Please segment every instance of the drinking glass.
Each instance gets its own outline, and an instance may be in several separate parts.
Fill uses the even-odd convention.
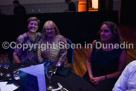
[[[53,66],[52,65],[48,71],[46,71],[46,75],[49,80],[49,85],[47,86],[47,90],[51,90],[50,91],[54,88],[51,84],[51,79],[54,73],[55,74],[57,70],[57,67]]]

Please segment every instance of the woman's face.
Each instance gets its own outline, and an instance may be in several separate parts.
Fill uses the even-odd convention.
[[[53,26],[49,24],[45,29],[47,37],[51,37],[50,38],[55,36],[55,28]]]
[[[38,29],[38,22],[34,20],[33,20],[29,22],[28,26],[29,32],[32,32],[33,33],[37,31]]]
[[[112,41],[113,36],[111,31],[109,27],[105,24],[104,23],[101,27],[100,34],[100,38],[102,42],[104,42],[108,43]]]

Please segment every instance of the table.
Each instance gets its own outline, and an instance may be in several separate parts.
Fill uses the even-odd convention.
[[[67,76],[63,76],[55,74],[54,76],[53,74],[51,81],[52,81],[52,85],[56,88],[58,87],[57,83],[59,82],[62,86],[70,91],[98,91],[93,87],[91,86],[93,85],[89,85],[91,84],[84,79],[75,74],[76,73],[70,72]],[[20,81],[11,80],[7,82],[11,83],[15,83],[19,85],[21,84]],[[12,67],[11,66],[12,69],[20,67],[20,63],[18,67],[18,64],[13,64],[11,65]],[[46,79],[46,85],[50,84],[49,83],[47,76]],[[20,87],[16,90],[14,91],[21,91],[21,87]]]
[[[63,86],[63,87],[69,90],[70,91],[98,91],[96,89],[91,86],[89,82],[88,82],[84,79],[76,75],[75,73],[71,72],[68,76],[64,77],[59,75],[55,75],[53,76],[51,81],[52,81],[53,86],[58,87],[57,84],[59,81]],[[48,85],[48,80],[46,82]]]

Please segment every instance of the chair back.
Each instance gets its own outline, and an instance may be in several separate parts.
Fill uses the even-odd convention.
[[[72,71],[73,69],[73,61],[74,53],[74,49],[70,47],[71,48],[67,49],[67,52],[68,64],[69,62],[72,66]],[[72,44],[72,41],[70,39],[66,38],[67,43],[70,45]]]

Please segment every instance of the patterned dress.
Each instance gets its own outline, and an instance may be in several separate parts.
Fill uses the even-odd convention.
[[[39,42],[41,38],[41,34],[40,33],[36,33],[36,38],[34,40],[30,37],[29,37],[27,33],[25,33],[21,35],[17,38],[16,47],[14,51],[14,54],[18,56],[22,64],[23,63],[38,63],[38,58],[37,54],[38,46],[38,42]]]
[[[47,40],[41,40],[41,45],[43,45],[43,47],[39,48],[38,53],[38,57],[39,61],[40,61],[44,60],[53,62],[54,64],[58,62],[64,63],[65,60],[66,62],[67,51],[68,50],[64,47],[67,43],[65,38],[61,35],[56,35],[53,39],[53,41],[51,42]]]

